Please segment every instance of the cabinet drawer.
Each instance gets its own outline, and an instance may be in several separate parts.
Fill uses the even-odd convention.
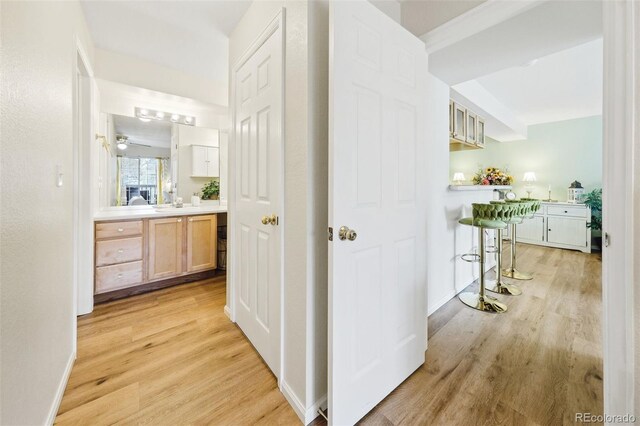
[[[142,237],[136,237],[132,238],[126,238],[102,241],[98,241],[96,244],[96,266],[102,266],[135,261],[142,259]]]
[[[136,262],[133,262],[101,267],[96,268],[96,293],[101,293],[110,291],[139,284],[142,282],[142,264],[141,260]]]
[[[141,235],[143,227],[141,219],[140,221],[114,222],[102,222],[96,224],[96,239]]]
[[[567,207],[557,206],[547,206],[547,214],[551,215],[586,218],[587,216],[587,208],[566,206]]]

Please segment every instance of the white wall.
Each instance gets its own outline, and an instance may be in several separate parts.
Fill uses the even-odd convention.
[[[285,202],[283,215],[284,239],[284,315],[282,389],[299,416],[307,421],[314,418],[316,409],[326,396],[326,310],[321,303],[326,303],[326,181],[327,87],[328,6],[327,2],[304,2],[291,0],[264,2],[254,1],[230,37],[230,54],[231,76],[235,63],[282,8],[286,8],[285,123],[285,182]],[[232,148],[229,152],[230,164],[235,160]]]
[[[377,8],[388,16],[395,21],[400,24],[402,19],[401,12],[401,3],[397,0],[367,0],[371,3]]]
[[[64,387],[67,372],[75,356],[74,349],[73,236],[73,118],[72,77],[75,72],[75,38],[77,34],[92,57],[92,46],[78,2],[1,2],[2,64],[2,94],[0,104],[2,133],[1,156],[1,190],[0,271],[2,288],[0,332],[2,339],[0,350],[2,378],[0,386],[2,424],[44,424],[52,421]],[[65,185],[56,188],[56,165],[61,165]]]
[[[186,73],[175,69],[169,68],[134,57],[102,49],[95,49],[96,65],[96,77],[106,80],[151,90],[194,99],[207,103],[227,106],[228,98],[228,85],[226,81],[217,81]],[[221,62],[227,58],[220,58]]]
[[[489,139],[485,149],[453,152],[450,156],[450,165],[449,178],[451,179],[454,172],[461,171],[469,181],[479,167],[490,167],[507,168],[514,178],[514,191],[520,197],[526,197],[525,183],[521,181],[525,172],[535,172],[538,181],[534,183],[532,197],[546,199],[548,195],[548,188],[551,184],[553,200],[567,201],[567,189],[574,180],[580,181],[587,191],[602,187],[602,116],[589,117],[529,126],[527,140],[508,142],[497,142]]]
[[[427,261],[428,267],[427,278],[427,315],[432,313],[479,277],[478,265],[462,261],[459,256],[472,251],[478,247],[477,229],[458,224],[458,219],[471,216],[471,204],[475,202],[489,202],[493,197],[492,191],[449,191],[449,169],[448,165],[449,153],[448,122],[449,86],[430,74],[428,84],[428,111],[426,119],[429,145],[429,178],[426,186],[429,202],[427,221],[428,244]],[[487,267],[494,266],[494,260],[489,258]]]
[[[191,196],[196,192],[201,193],[202,187],[214,178],[204,177],[191,177],[192,165],[192,156],[191,145],[202,145],[219,147],[219,130],[212,129],[178,125],[174,127],[177,129],[178,155],[178,187],[177,196],[182,197],[184,203],[190,203]]]

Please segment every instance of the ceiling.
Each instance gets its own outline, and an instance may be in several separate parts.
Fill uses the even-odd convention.
[[[602,37],[602,4],[598,1],[574,1],[548,1],[451,45],[432,53],[429,58],[429,69],[436,76],[451,86],[487,75],[508,68],[521,65],[535,59],[568,49]]]
[[[113,115],[115,133],[119,135],[123,135],[128,137],[128,141],[136,144],[147,145],[158,148],[170,149],[171,145],[171,133],[172,123],[165,121],[157,121],[153,120],[148,122],[144,122],[137,118],[118,115]]]
[[[228,37],[250,5],[250,0],[182,1],[95,1],[83,0],[82,6],[94,44],[98,48],[113,51],[201,77],[224,82],[228,81]]]
[[[603,47],[602,38],[564,51],[540,58],[535,64],[527,67],[513,67],[487,75],[476,80],[497,99],[511,110],[522,123],[530,125],[602,114],[603,72]]]

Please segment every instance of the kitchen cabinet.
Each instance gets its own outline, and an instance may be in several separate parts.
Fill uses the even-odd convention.
[[[182,271],[183,235],[183,217],[171,218],[153,219],[148,221],[148,237],[149,244],[148,251],[149,255],[148,264],[148,276],[149,280],[153,280],[171,277],[179,275]]]
[[[192,163],[191,177],[220,177],[219,147],[199,145],[191,145]]]
[[[187,224],[187,272],[194,272],[216,268],[217,266],[217,219],[216,215],[203,215],[190,217],[189,216]]]
[[[561,248],[579,250],[586,253],[591,253],[591,230],[588,226],[591,216],[591,211],[587,206],[580,204],[541,202],[541,208],[533,218],[526,219],[517,227],[517,238],[518,242]],[[511,238],[508,232],[504,237]]]
[[[449,108],[449,113],[450,151],[456,151],[474,149],[480,149],[485,147],[485,123],[484,119],[471,110],[450,99]]]

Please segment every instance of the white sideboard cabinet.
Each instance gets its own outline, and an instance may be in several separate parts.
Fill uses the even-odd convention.
[[[577,250],[587,253],[591,253],[591,230],[588,226],[591,219],[591,213],[590,208],[582,204],[576,204],[552,202],[543,202],[540,209],[532,218],[524,220],[517,228],[517,241],[521,242],[552,247]],[[507,238],[511,237],[507,232]]]

